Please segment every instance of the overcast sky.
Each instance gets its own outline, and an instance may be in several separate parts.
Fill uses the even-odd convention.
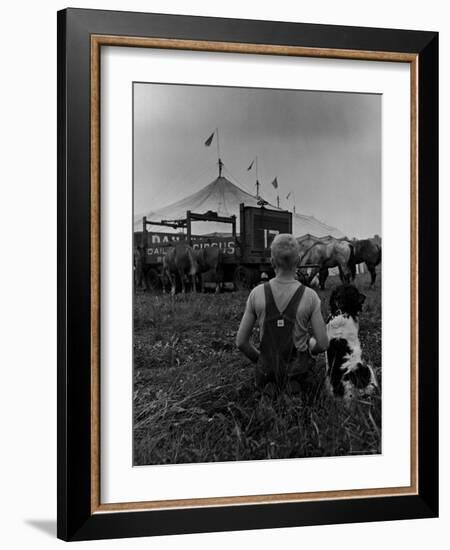
[[[277,193],[270,183],[277,176],[281,206],[291,208],[293,202],[284,199],[291,190],[295,195],[297,212],[311,215],[339,229],[349,236],[365,237],[381,233],[381,95],[317,92],[136,83],[134,87],[134,213],[139,214],[162,207],[201,189],[218,176],[216,141],[208,148],[203,144],[215,128],[219,128],[221,157],[225,165],[224,175],[247,191],[255,194],[255,174],[246,170],[254,157],[258,155],[258,175],[261,183],[260,194],[274,204]]]

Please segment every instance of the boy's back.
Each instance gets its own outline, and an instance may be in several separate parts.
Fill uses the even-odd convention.
[[[305,287],[302,299],[301,298],[297,311],[295,325],[293,333],[293,339],[295,347],[300,351],[305,351],[308,345],[309,331],[309,326],[312,315],[315,311],[320,310],[321,304],[320,300],[316,292],[309,287]],[[271,288],[276,307],[282,313],[286,308],[296,291],[302,284],[295,280],[287,281],[281,281],[276,277],[269,282]],[[260,340],[262,339],[264,328],[266,305],[265,293],[263,283],[254,288],[249,295],[246,306],[255,316],[260,329]]]
[[[279,388],[288,386],[293,393],[295,385],[306,388],[308,384],[307,379],[313,373],[315,364],[314,355],[328,348],[328,340],[325,324],[322,316],[320,299],[315,291],[300,284],[296,278],[296,269],[299,258],[299,250],[298,243],[292,235],[278,234],[271,243],[271,261],[277,276],[269,282],[253,289],[248,298],[245,311],[240,324],[236,339],[237,346],[255,365],[255,386],[265,389],[275,385]],[[260,345],[258,350],[251,341],[252,329],[257,322],[260,329]],[[310,326],[313,337],[309,336]]]

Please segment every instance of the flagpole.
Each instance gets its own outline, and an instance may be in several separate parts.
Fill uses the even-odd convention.
[[[256,156],[255,158],[256,166],[255,164],[256,178],[256,198],[259,198],[259,189],[258,172],[258,156]]]
[[[277,205],[278,209],[280,206],[280,202],[279,195],[277,195]]]
[[[216,126],[215,132],[216,130],[216,134],[217,152],[218,159],[219,173],[219,177],[223,176],[222,175],[223,162],[222,161],[220,157],[220,149],[219,134],[219,130]]]
[[[217,146],[217,151],[218,159],[220,159],[220,149],[219,134],[219,130],[220,129],[216,128]]]

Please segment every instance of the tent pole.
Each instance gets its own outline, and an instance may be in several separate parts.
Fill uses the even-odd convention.
[[[216,133],[217,141],[216,139],[217,147],[217,151],[218,159],[220,159],[220,149],[219,134],[219,130],[220,129],[216,128]]]
[[[218,160],[219,172],[219,176],[220,178],[222,174],[222,170],[223,164],[220,155],[220,147],[219,134],[219,130],[220,129],[216,128],[216,134],[217,152]]]
[[[256,182],[256,197],[258,200],[259,196],[259,187],[258,172],[258,156],[255,157],[256,164],[255,164]]]

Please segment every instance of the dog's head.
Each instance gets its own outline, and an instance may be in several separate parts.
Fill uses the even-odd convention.
[[[339,314],[339,313],[346,314],[356,319],[361,311],[365,299],[365,295],[361,294],[355,286],[350,284],[346,284],[338,286],[332,293],[330,299],[330,311],[332,316]]]

